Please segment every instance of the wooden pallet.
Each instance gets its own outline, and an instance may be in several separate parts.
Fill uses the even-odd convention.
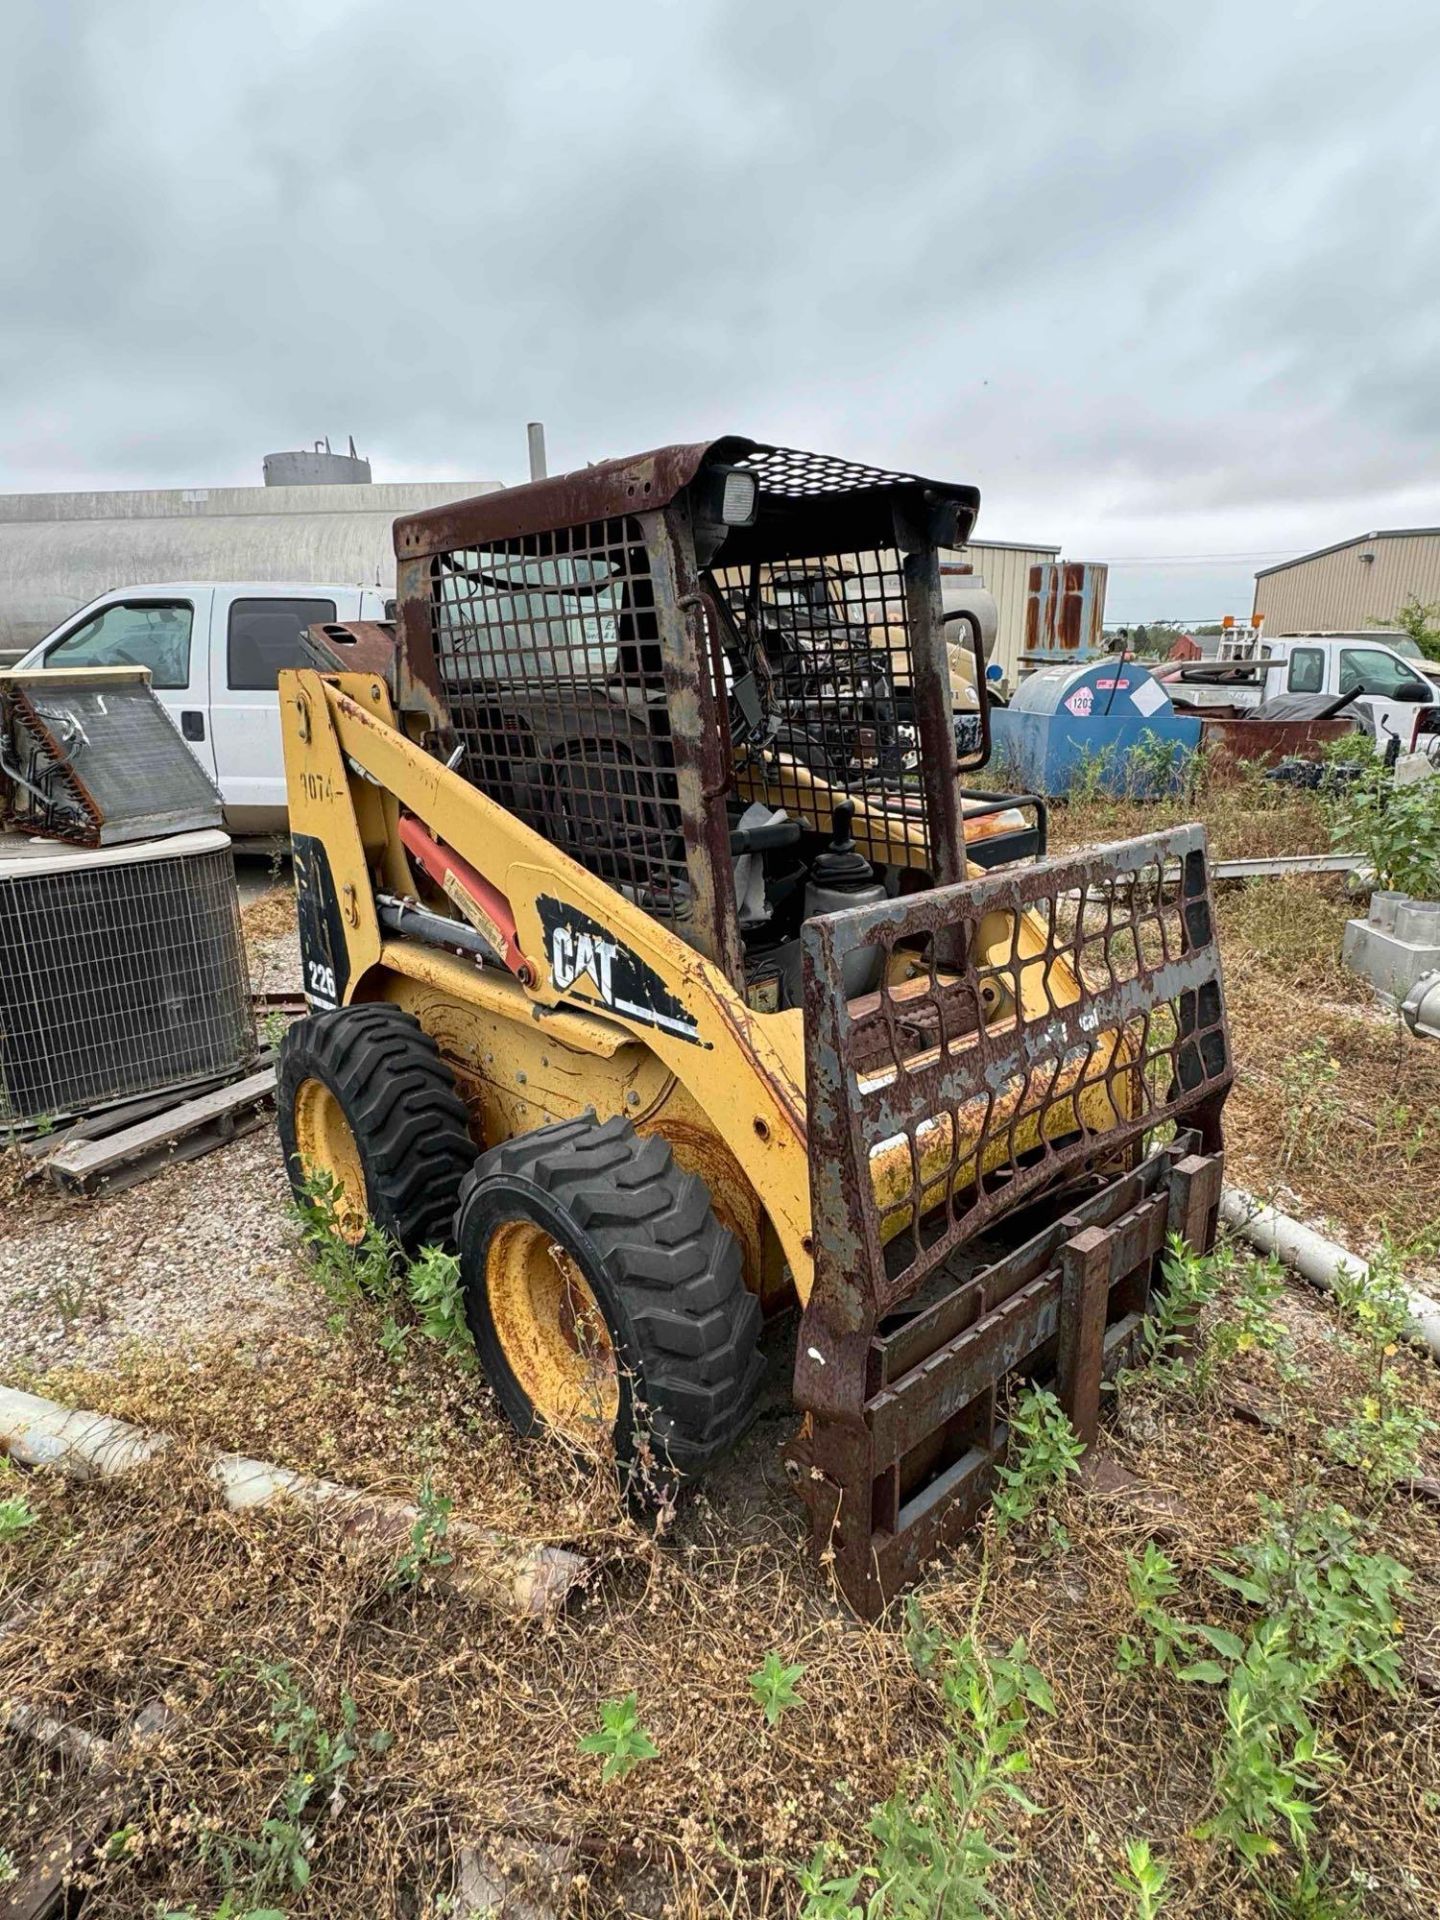
[[[97,1138],[67,1137],[41,1164],[56,1189],[75,1199],[138,1185],[178,1161],[196,1158],[265,1124],[275,1095],[275,1070],[272,1063],[238,1081],[168,1105],[150,1115]]]

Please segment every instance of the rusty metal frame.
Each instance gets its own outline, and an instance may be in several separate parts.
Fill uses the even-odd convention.
[[[1088,1445],[1097,1438],[1102,1382],[1137,1360],[1146,1315],[1171,1235],[1198,1249],[1212,1245],[1223,1179],[1223,1154],[1199,1152],[1200,1134],[1188,1129],[1125,1176],[1102,1175],[1056,1204],[1049,1219],[987,1263],[950,1260],[948,1289],[893,1329],[880,1328],[864,1343],[859,1387],[848,1418],[811,1415],[787,1453],[787,1469],[811,1513],[813,1553],[858,1613],[871,1619],[971,1527],[992,1496],[1008,1442],[1001,1392],[1010,1377],[1050,1379],[1076,1431]]]
[[[37,801],[33,794],[23,801],[18,791],[11,795],[4,825],[11,830],[43,837],[52,837],[88,847],[98,847],[104,819],[102,810],[25,687],[12,682],[0,696],[0,745],[7,744],[13,726],[22,727],[47,754],[52,764],[55,778],[69,795],[85,824],[64,818],[57,812],[36,813]],[[0,773],[0,794],[12,783]]]
[[[1041,1349],[1072,1393],[1094,1377],[1110,1297],[1141,1313],[1170,1216],[1152,1208],[1141,1253],[1126,1239],[1076,1243],[1055,1269],[1074,1267],[1085,1299],[1060,1312],[1066,1286],[1031,1269],[1017,1305],[994,1275],[976,1278],[977,1261],[1012,1242],[1018,1219],[1097,1176],[1124,1215],[1127,1189],[1114,1181],[1159,1126],[1179,1124],[1208,1168],[1219,1167],[1220,1113],[1233,1076],[1203,830],[1194,825],[816,920],[804,927],[807,1106],[815,1276],[796,1347],[795,1400],[811,1417],[806,1489],[821,1551],[835,1552],[836,1513],[848,1501],[841,1583],[854,1603],[872,1611],[921,1548],[893,1542],[926,1515],[951,1502],[958,1473],[981,1501],[975,1448],[999,1458],[994,1391],[1012,1368],[1033,1366]],[[924,1290],[918,1321],[935,1320],[934,1287],[944,1287],[936,1324],[962,1330],[985,1318],[984,1365],[976,1373],[976,1339],[915,1352],[914,1334],[890,1334],[886,1318]],[[843,991],[846,956],[878,947],[888,981],[905,955],[924,959],[918,977],[854,1002]],[[928,1383],[895,1426],[896,1340]],[[1218,1178],[1206,1172],[1201,1217],[1186,1203],[1180,1228],[1208,1246]],[[1097,1221],[1071,1212],[1073,1235]],[[959,1435],[966,1467],[946,1457]],[[1123,1286],[1143,1266],[1144,1285]]]
[[[657,514],[637,515],[647,543],[660,634],[677,636],[679,645],[665,645],[663,662],[677,791],[694,912],[694,944],[716,963],[734,986],[743,987],[744,967],[724,796],[734,776],[725,756],[724,687],[716,685],[712,650],[705,622],[690,517],[680,501]]]
[[[725,567],[817,556],[850,547],[899,552],[921,759],[921,788],[934,874],[942,882],[964,874],[964,843],[937,549],[965,539],[979,507],[977,490],[732,437],[670,448],[431,510],[396,522],[400,645],[391,685],[408,727],[444,758],[460,744],[437,648],[433,569],[452,554],[489,550],[527,551],[527,543],[613,524],[637,528],[647,557],[661,648],[674,778],[693,919],[684,936],[738,987],[743,986],[744,964],[723,795],[736,783],[726,746],[725,688],[718,684],[700,575],[722,546]],[[757,477],[757,513],[752,526],[698,525],[699,485],[718,467],[748,467]]]

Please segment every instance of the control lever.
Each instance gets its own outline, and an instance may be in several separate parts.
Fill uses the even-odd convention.
[[[785,820],[730,831],[729,848],[732,857],[795,846],[801,838],[802,824],[795,820]]]

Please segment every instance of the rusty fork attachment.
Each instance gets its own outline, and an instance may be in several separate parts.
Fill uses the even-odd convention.
[[[1097,1437],[1101,1382],[1132,1361],[1171,1233],[1203,1252],[1213,1243],[1222,1179],[1220,1112],[1233,1077],[1202,827],[1187,827],[819,919],[805,927],[805,1022],[815,1279],[800,1327],[794,1392],[808,1416],[790,1466],[811,1511],[813,1546],[859,1613],[871,1618],[974,1520],[991,1494],[1007,1440],[1001,1393],[1011,1377],[1051,1382],[1083,1441]],[[843,983],[846,955],[880,949],[879,991],[847,1002]]]

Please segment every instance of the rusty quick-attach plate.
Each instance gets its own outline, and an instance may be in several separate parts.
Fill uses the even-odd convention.
[[[1120,1363],[1144,1311],[1167,1231],[1208,1247],[1220,1191],[1220,1112],[1232,1075],[1202,828],[1189,827],[812,921],[804,928],[806,1047],[815,1276],[798,1343],[795,1398],[811,1417],[796,1459],[820,1551],[859,1610],[872,1614],[982,1507],[1005,1442],[995,1392],[1012,1370],[1052,1376],[1083,1438],[1093,1438],[1101,1372]],[[846,957],[860,948],[882,953],[882,988],[847,1004],[842,983]],[[1148,1134],[1168,1122],[1182,1131],[1138,1165]]]

